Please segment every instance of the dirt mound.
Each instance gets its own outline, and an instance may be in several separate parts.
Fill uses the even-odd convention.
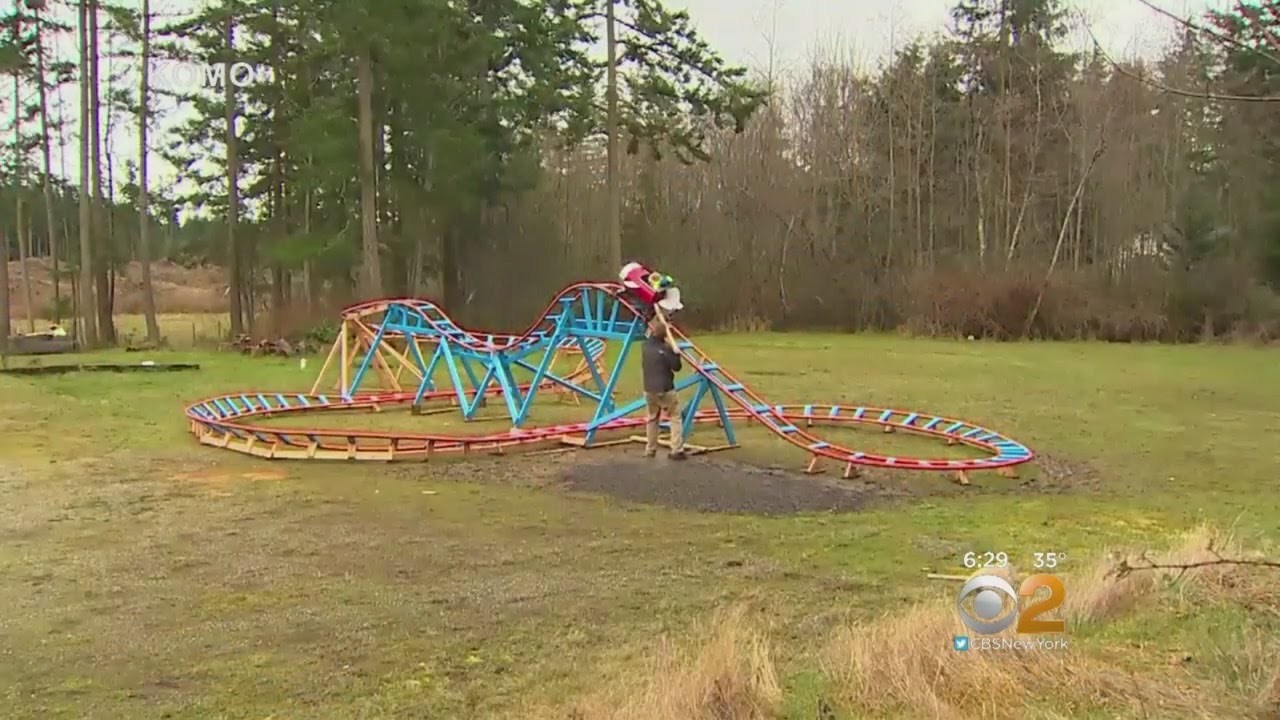
[[[614,456],[600,461],[574,464],[564,470],[561,479],[565,489],[605,495],[629,502],[658,505],[694,511],[762,515],[778,515],[814,512],[846,512],[860,509],[889,492],[883,487],[858,481],[841,481],[821,476],[811,476],[749,465],[692,457],[683,462],[671,461],[661,454],[656,458]]]
[[[227,309],[227,299],[224,295],[227,285],[224,268],[209,266],[185,267],[164,261],[151,264],[152,279],[158,313],[166,314],[222,312]],[[142,269],[141,263],[130,262],[116,275],[114,291],[116,313],[134,314],[143,312]],[[52,278],[52,262],[47,258],[33,258],[26,261],[31,281],[32,303],[36,317],[49,317],[55,292]],[[16,320],[27,316],[26,298],[22,284],[23,270],[21,262],[9,261],[10,316]],[[58,293],[68,302],[71,295],[71,276],[62,267]]]
[[[959,485],[951,473],[917,473],[863,467],[855,480],[841,480],[829,465],[824,474],[808,475],[788,467],[732,461],[729,454],[692,456],[684,462],[672,461],[661,454],[654,459],[644,459],[638,446],[602,448],[585,452],[535,453],[515,463],[510,458],[454,459],[428,465],[404,464],[386,470],[405,479],[427,475],[436,480],[501,484],[538,489],[556,489],[607,497],[634,504],[660,506],[699,512],[765,515],[857,511],[878,503],[982,495],[1089,493],[1099,488],[1099,475],[1086,465],[1044,455],[1036,464],[1020,467],[1015,478],[1003,478],[993,472],[972,476],[970,485]]]

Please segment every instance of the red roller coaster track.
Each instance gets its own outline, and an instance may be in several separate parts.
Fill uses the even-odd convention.
[[[812,457],[809,469],[814,470],[820,457],[842,464],[850,477],[858,465],[926,471],[967,471],[1004,469],[1033,460],[1034,454],[1023,445],[980,425],[928,413],[845,405],[772,405],[713,361],[678,329],[672,328],[688,368],[701,375],[736,406],[726,417],[753,421]],[[512,447],[552,442],[580,446],[592,424],[583,422],[472,435],[326,428],[298,429],[264,425],[259,421],[270,416],[320,411],[353,410],[376,411],[411,403],[414,393],[395,390],[343,399],[314,392],[308,393],[251,392],[223,394],[189,405],[186,412],[193,434],[203,443],[266,458],[320,459],[423,460],[440,453],[503,452]],[[528,342],[567,296],[587,292],[604,292],[634,314],[638,311],[619,293],[623,287],[616,283],[575,283],[562,290],[530,326],[520,333],[494,333],[466,329],[453,322],[437,305],[418,299],[382,299],[349,306],[341,312],[344,323],[355,323],[371,333],[366,320],[399,303],[415,308],[440,339],[477,352],[499,352]],[[811,431],[816,425],[880,425],[886,432],[901,431],[970,446],[989,454],[980,458],[910,458],[857,451],[822,440]],[[627,416],[596,427],[597,432],[642,428],[645,418]],[[700,411],[693,417],[696,423],[723,422],[716,411]],[[426,392],[423,402],[438,401],[455,395],[454,389]],[[582,377],[593,371],[584,364],[596,362],[603,353],[602,349],[583,360],[576,373]]]

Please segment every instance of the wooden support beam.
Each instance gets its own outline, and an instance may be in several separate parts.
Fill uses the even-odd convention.
[[[345,393],[348,388],[349,367],[354,356],[349,345],[349,334],[350,332],[347,321],[344,320],[340,327],[340,335],[339,340],[341,351],[339,389],[340,393]]]
[[[712,448],[695,444],[687,443],[684,446],[685,451],[690,454],[704,454],[710,452],[731,448],[736,446],[725,445]],[[634,435],[621,442],[646,443],[648,439],[644,436]],[[657,441],[658,445],[671,449],[671,441],[669,436],[665,437],[660,437]]]
[[[330,366],[335,356],[339,352],[341,340],[335,340],[331,347],[311,389],[310,394],[318,394]]]

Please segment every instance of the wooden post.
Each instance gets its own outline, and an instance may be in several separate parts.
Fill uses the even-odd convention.
[[[347,322],[345,319],[341,324],[339,341],[341,348],[340,385],[339,391],[344,394],[347,392],[348,386],[349,357],[348,350],[348,331]]]
[[[314,383],[309,394],[317,394],[322,384],[335,355],[339,350],[339,340],[335,339]]]

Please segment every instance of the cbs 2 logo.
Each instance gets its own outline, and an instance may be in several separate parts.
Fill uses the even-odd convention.
[[[1065,586],[1059,577],[1048,574],[1036,574],[1025,579],[1016,592],[1007,580],[995,575],[978,575],[967,581],[957,596],[957,611],[964,624],[978,634],[995,634],[1007,628],[1017,620],[1016,632],[1022,634],[1060,633],[1065,631],[1065,619],[1038,619],[1044,614],[1060,607],[1066,598]],[[1005,617],[996,619],[1004,610],[1004,598],[1010,599],[1016,609]],[[972,613],[964,607],[964,598],[975,591]],[[1040,588],[1048,588],[1049,596],[1038,600],[1032,599]],[[1033,600],[1025,608],[1017,609],[1023,598]]]

